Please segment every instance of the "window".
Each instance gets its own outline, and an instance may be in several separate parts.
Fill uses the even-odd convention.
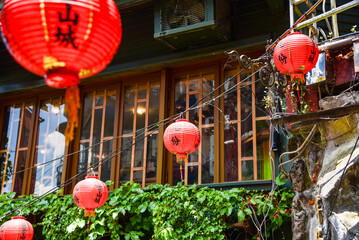
[[[149,184],[156,183],[157,169],[157,165],[158,133],[156,124],[159,119],[160,91],[160,83],[156,82],[152,83],[148,82],[143,84],[137,84],[125,87],[124,92],[124,98],[122,118],[122,136],[120,168],[120,184],[127,181],[134,181],[140,183],[143,187]],[[145,133],[149,130],[150,134]]]
[[[59,97],[43,100],[40,103],[40,107],[38,121],[38,127],[37,140],[35,148],[35,159],[33,165],[40,164],[33,172],[31,183],[30,192],[40,195],[45,193],[49,190],[61,184],[61,180],[63,163],[63,157],[65,153],[65,138],[64,134],[67,124],[67,119],[65,111],[64,97]],[[49,163],[42,165],[40,165],[48,161]]]
[[[34,108],[32,103],[24,102],[19,104],[15,104],[11,106],[7,106],[6,109],[3,120],[3,129],[1,137],[0,153],[1,177],[1,193],[15,192],[22,195],[22,191],[24,182],[24,172],[14,174],[14,173],[25,169],[28,162],[30,138],[32,126]]]
[[[111,180],[111,159],[105,159],[112,153],[114,149],[115,126],[116,122],[115,119],[117,95],[117,90],[107,89],[99,91],[94,91],[85,95],[83,105],[83,109],[82,126],[80,142],[80,151],[78,165],[78,174],[89,168],[93,164],[102,164],[94,168],[95,174],[103,181]],[[107,161],[102,163],[103,158]],[[82,175],[82,179],[86,176]]]
[[[259,79],[251,72],[243,72],[236,76],[240,70],[239,67],[225,71],[225,80],[230,80],[224,87],[224,91],[234,89],[224,96],[224,113],[231,122],[224,125],[224,181],[240,181],[253,180],[270,179],[271,175],[269,153],[269,130],[264,113],[262,100],[264,95],[264,89],[262,85],[254,80]]]
[[[185,184],[191,184],[196,183],[201,184],[214,182],[214,141],[215,137],[214,130],[215,125],[214,122],[214,106],[210,104],[200,108],[186,112],[184,117],[199,128],[201,135],[201,143],[199,149],[195,152],[189,155],[188,160],[183,169]],[[200,99],[204,98],[203,102],[210,100],[214,97],[213,91],[215,87],[216,73],[212,70],[208,70],[206,71],[200,71],[189,74],[179,74],[175,76],[175,113],[180,113],[197,103]],[[173,175],[173,184],[175,184],[181,180],[180,165],[175,161],[175,157],[174,155],[172,165]]]

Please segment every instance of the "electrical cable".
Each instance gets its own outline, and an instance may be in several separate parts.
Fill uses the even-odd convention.
[[[10,176],[24,172],[25,172],[34,168],[51,163],[55,161],[64,159],[65,158],[76,154],[79,153],[85,152],[90,149],[94,147],[110,141],[111,141],[125,137],[126,136],[122,135],[120,136],[114,137],[110,139],[105,140],[97,143],[95,143],[88,147],[81,150],[76,151],[65,155],[63,155],[54,159],[46,161],[42,163],[36,164],[35,165],[25,169],[23,169],[13,173],[9,173],[9,177]],[[132,134],[125,134],[128,135],[132,135],[142,131],[149,130],[150,130],[155,127],[159,124],[171,118],[178,115],[174,115],[166,119],[159,121],[141,129],[135,130],[137,131],[130,133]],[[11,151],[7,151],[10,152],[16,152],[13,150]],[[2,181],[0,178],[0,185]]]
[[[89,172],[90,169],[96,168],[120,154],[121,152],[125,151],[137,143],[132,141],[130,145],[123,150],[122,146],[118,148],[111,153],[104,159],[103,159],[96,164],[92,164],[91,166],[67,180],[63,183],[49,190],[34,200],[26,204],[21,206],[18,208],[13,210],[9,213],[5,215],[0,217],[0,219],[6,218],[7,217],[18,211],[20,211],[28,206],[40,201],[41,200],[46,197],[50,194],[70,184],[74,181],[79,177]],[[147,132],[144,132],[144,135],[139,141],[140,141],[147,137],[148,134],[145,134]],[[120,149],[122,150],[113,156],[109,156],[119,150]],[[161,125],[158,129],[164,126],[164,125],[168,123],[166,122]],[[138,138],[138,136],[137,135],[134,139]],[[150,134],[154,132],[156,131],[152,131]]]

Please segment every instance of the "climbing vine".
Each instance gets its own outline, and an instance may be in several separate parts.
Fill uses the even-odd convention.
[[[91,218],[84,217],[83,210],[77,207],[74,203],[71,195],[61,196],[59,192],[48,197],[22,210],[22,214],[33,223],[37,239],[146,239],[226,239],[224,231],[232,227],[234,222],[247,222],[254,217],[265,223],[266,227],[262,230],[261,236],[268,236],[281,227],[283,223],[290,222],[290,211],[293,193],[283,188],[272,192],[252,191],[241,188],[234,188],[230,190],[217,190],[212,188],[193,186],[186,186],[178,185],[174,187],[159,185],[151,185],[143,189],[138,183],[128,182],[112,192],[105,205],[95,211],[96,216]],[[0,195],[0,216],[4,216],[8,213],[29,201],[34,199],[34,195],[28,196],[21,196],[15,199],[15,193]],[[11,218],[1,218],[0,225]],[[283,178],[276,181],[278,185],[283,183]],[[87,231],[87,225],[89,221],[89,235]],[[247,237],[257,237],[249,235]]]

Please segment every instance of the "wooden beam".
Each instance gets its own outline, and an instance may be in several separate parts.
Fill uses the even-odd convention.
[[[355,113],[359,113],[359,104],[356,104],[352,105],[341,107],[324,110],[317,111],[304,114],[299,114],[278,118],[268,120],[268,122],[272,123],[274,125],[279,125],[289,123],[300,122],[318,119],[322,119],[337,118],[341,117]]]

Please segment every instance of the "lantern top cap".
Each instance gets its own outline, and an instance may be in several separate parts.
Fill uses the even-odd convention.
[[[86,179],[90,178],[97,179],[99,178],[96,176],[86,176]]]
[[[190,122],[186,119],[177,119],[176,122]]]
[[[18,219],[25,219],[25,217],[21,216],[14,216],[16,217],[12,217],[11,220]]]
[[[297,35],[301,34],[304,35],[302,33],[298,32],[294,32],[289,34],[290,35]]]

